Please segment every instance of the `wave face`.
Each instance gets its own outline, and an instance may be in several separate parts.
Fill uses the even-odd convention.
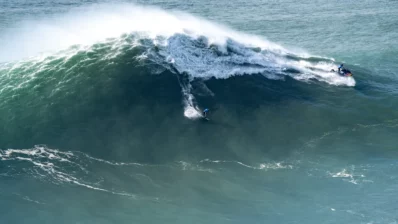
[[[371,70],[360,65],[345,63],[354,72],[354,77],[343,77],[331,72],[340,62],[330,57],[319,56],[279,45],[260,36],[244,33],[186,13],[127,4],[102,4],[94,6],[77,8],[57,17],[21,23],[18,29],[0,35],[0,154],[0,200],[8,202],[0,208],[6,215],[1,219],[8,223],[30,222],[99,223],[262,223],[266,219],[276,223],[308,223],[308,217],[313,217],[314,223],[335,220],[345,223],[381,223],[395,219],[396,203],[388,200],[398,195],[395,178],[398,168],[395,137],[398,133],[397,110],[391,110],[398,103],[393,78],[375,75]],[[210,108],[209,120],[203,119],[201,110]],[[11,209],[26,211],[24,220]]]

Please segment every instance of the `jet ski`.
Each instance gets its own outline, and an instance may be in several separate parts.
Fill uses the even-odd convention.
[[[340,69],[336,71],[333,69],[332,68],[331,72],[335,72],[342,76],[345,76],[350,77],[348,76],[353,76],[353,75],[350,70],[343,68],[341,69]]]
[[[340,75],[345,76],[352,76],[352,74],[350,70],[344,68],[339,71],[338,72]]]

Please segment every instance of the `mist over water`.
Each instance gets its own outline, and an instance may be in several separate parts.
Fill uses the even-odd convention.
[[[351,6],[351,2],[341,2],[341,7],[319,7],[316,3],[267,2],[202,2],[156,1],[132,3],[18,2],[0,2],[5,16],[0,16],[0,177],[0,208],[3,212],[2,221],[10,223],[266,223],[395,223],[398,204],[392,199],[398,197],[396,137],[398,133],[396,78],[397,70],[394,59],[396,30],[387,28],[398,19],[394,16],[394,2],[356,3],[356,10],[341,12],[343,6]],[[371,14],[384,28],[383,43],[375,43],[373,31],[364,16]],[[342,63],[353,72],[353,77],[344,77],[330,71]],[[336,23],[353,32],[334,32],[330,30]],[[210,108],[209,120],[203,119],[203,108]],[[378,14],[386,15],[382,21]]]

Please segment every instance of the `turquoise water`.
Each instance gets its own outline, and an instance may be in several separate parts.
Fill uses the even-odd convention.
[[[0,1],[0,197],[1,223],[364,223],[396,223],[398,219],[398,156],[397,152],[398,120],[397,78],[398,28],[398,1],[333,2],[255,1],[223,1],[136,1],[132,2],[68,1]],[[352,71],[354,77],[344,77],[332,72],[341,62]],[[205,106],[210,109],[209,121],[204,121],[200,112]]]

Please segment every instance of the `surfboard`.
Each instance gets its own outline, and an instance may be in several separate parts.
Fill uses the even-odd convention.
[[[204,120],[209,121],[210,120],[209,117],[203,115],[200,117]]]

